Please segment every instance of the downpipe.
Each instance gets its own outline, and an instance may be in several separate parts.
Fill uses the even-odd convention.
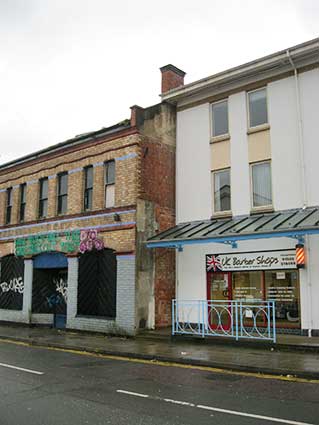
[[[299,153],[300,163],[301,173],[300,171],[301,182],[302,196],[303,208],[306,208],[308,204],[305,165],[304,143],[303,136],[303,126],[301,110],[300,97],[300,89],[299,85],[298,72],[288,49],[286,52],[289,61],[291,65],[294,72],[295,88],[297,109],[298,131],[298,137]],[[313,324],[312,311],[312,300],[311,277],[311,270],[308,264],[306,271],[307,278],[308,296],[308,301],[309,305],[308,308],[310,320],[309,319],[308,337],[311,338],[312,336],[312,328]],[[310,246],[309,235],[307,235],[305,239],[306,239],[307,258],[310,259]]]

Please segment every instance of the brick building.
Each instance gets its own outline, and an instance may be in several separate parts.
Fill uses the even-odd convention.
[[[174,254],[165,249],[155,253],[145,248],[144,241],[151,235],[175,224],[175,107],[164,102],[144,109],[135,105],[131,109],[131,118],[110,127],[77,136],[72,139],[0,166],[0,254],[1,260],[0,295],[0,321],[46,324],[69,328],[128,334],[135,334],[140,328],[151,328],[169,325],[171,316],[170,307],[175,288]],[[169,64],[162,68],[162,87],[165,91],[183,84],[184,73]]]

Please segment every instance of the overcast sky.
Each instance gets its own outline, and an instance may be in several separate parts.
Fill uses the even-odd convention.
[[[185,71],[187,83],[319,36],[319,0],[96,0],[0,0],[0,164],[82,133],[112,125],[130,116],[130,106],[136,104],[145,107],[159,102],[160,84],[159,67],[171,63]]]

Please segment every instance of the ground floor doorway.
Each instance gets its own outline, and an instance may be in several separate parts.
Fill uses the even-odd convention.
[[[60,253],[43,254],[37,257],[34,262],[33,274],[32,297],[32,314],[41,314],[52,315],[52,325],[57,328],[66,328],[67,306],[67,275],[68,277],[67,261],[64,255]]]

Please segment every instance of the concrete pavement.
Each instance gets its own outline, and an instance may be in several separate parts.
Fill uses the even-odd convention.
[[[0,325],[0,340],[20,341],[32,346],[38,346],[59,348],[148,360],[171,362],[231,370],[276,375],[290,375],[302,378],[319,380],[319,351],[301,351],[302,345],[296,350],[292,348],[296,345],[291,344],[284,347],[283,344],[257,347],[257,342],[252,346],[239,345],[235,342],[223,344],[213,340],[198,340],[182,338],[172,338],[164,334],[148,333],[135,338],[112,337],[101,334],[93,334],[70,331],[63,331],[47,328],[33,328],[18,326]],[[317,343],[315,339],[313,349]]]

